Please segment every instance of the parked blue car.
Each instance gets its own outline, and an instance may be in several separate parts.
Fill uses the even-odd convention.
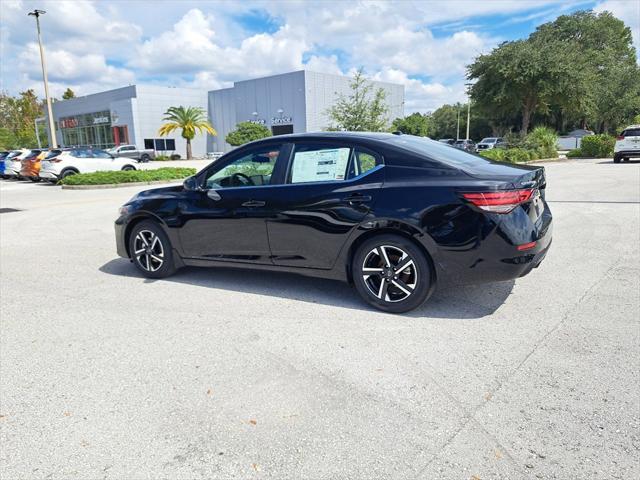
[[[8,166],[8,162],[13,158],[21,154],[22,152],[18,150],[12,151],[4,151],[0,152],[0,177],[4,178],[8,178],[9,174],[7,176],[6,169]]]

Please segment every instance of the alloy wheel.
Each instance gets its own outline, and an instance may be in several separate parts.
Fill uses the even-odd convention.
[[[165,261],[164,248],[160,239],[155,233],[149,230],[141,230],[136,234],[133,245],[134,249],[134,256],[139,265],[145,270],[150,272],[154,272],[160,269],[163,265]]]
[[[388,302],[399,302],[407,299],[415,290],[418,280],[418,274],[414,260],[407,252],[396,246],[381,245],[372,249],[365,257],[362,267],[363,281],[371,293],[381,300]]]

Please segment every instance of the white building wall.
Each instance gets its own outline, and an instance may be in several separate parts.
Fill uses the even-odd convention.
[[[331,121],[327,113],[328,109],[337,101],[340,95],[349,96],[351,92],[350,85],[352,81],[351,77],[309,71],[305,71],[306,113],[306,131],[310,132],[326,130],[331,125]],[[385,101],[389,109],[387,116],[389,126],[395,118],[404,116],[404,85],[381,82],[372,82],[374,91],[381,87],[386,93]]]
[[[207,112],[207,92],[202,90],[144,85],[136,85],[137,99],[137,114],[135,120],[135,140],[137,148],[144,148],[144,139],[171,138],[175,139],[176,147],[176,152],[184,158],[186,154],[186,140],[181,137],[181,130],[177,130],[173,134],[166,137],[160,137],[157,132],[163,123],[162,119],[166,110],[171,106],[199,107]],[[199,134],[191,142],[194,156],[206,156],[207,134]]]

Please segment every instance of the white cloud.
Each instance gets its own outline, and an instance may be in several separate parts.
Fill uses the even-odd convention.
[[[320,72],[329,74],[342,75],[344,74],[340,68],[338,64],[338,60],[336,55],[324,56],[320,56],[312,55],[306,63],[305,62],[304,68],[311,71]]]
[[[128,64],[151,73],[174,73],[180,75],[202,71],[208,72],[211,79],[214,72],[217,79],[240,79],[283,72],[302,68],[302,55],[308,46],[302,37],[286,25],[273,34],[262,33],[245,38],[238,47],[223,47],[216,42],[216,33],[212,27],[214,20],[213,15],[205,15],[200,9],[191,9],[177,22],[172,29],[146,41],[138,48],[137,54]]]

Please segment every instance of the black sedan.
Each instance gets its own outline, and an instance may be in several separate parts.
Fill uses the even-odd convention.
[[[366,302],[386,312],[404,312],[420,306],[432,293],[437,283],[446,278],[465,283],[501,281],[523,276],[539,265],[551,244],[552,217],[546,201],[544,168],[494,162],[425,138],[396,134],[328,132],[277,136],[254,142],[229,152],[180,185],[143,191],[124,205],[115,224],[118,254],[131,260],[142,274],[151,278],[164,278],[183,266],[226,266],[294,272],[306,275],[343,280],[352,283]]]

